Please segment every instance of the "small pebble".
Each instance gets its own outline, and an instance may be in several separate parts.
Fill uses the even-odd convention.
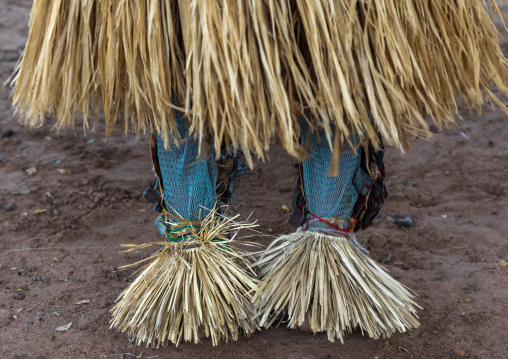
[[[393,224],[402,227],[407,228],[411,228],[414,224],[413,220],[408,216],[402,215],[390,215],[389,218]]]
[[[17,206],[15,203],[11,203],[7,204],[4,208],[4,211],[7,212],[9,212],[14,210],[18,207]]]
[[[34,167],[30,168],[28,168],[24,171],[30,176],[35,176],[33,175],[37,174],[37,169]]]
[[[1,135],[2,138],[12,137],[15,134],[13,130],[9,129],[8,129],[4,131],[3,131]]]
[[[21,292],[18,292],[14,294],[14,299],[17,300],[24,300],[26,296],[27,295]]]

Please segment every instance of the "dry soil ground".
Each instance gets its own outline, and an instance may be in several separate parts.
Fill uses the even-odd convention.
[[[377,261],[385,260],[387,268],[394,277],[418,293],[418,302],[425,308],[420,313],[422,327],[409,333],[395,335],[392,339],[375,341],[356,332],[346,338],[344,345],[328,342],[325,336],[282,328],[261,331],[238,342],[212,346],[209,340],[200,345],[184,344],[157,350],[132,347],[126,337],[109,329],[110,309],[120,291],[128,285],[130,272],[116,272],[115,268],[145,257],[148,253],[120,254],[119,245],[123,243],[141,243],[158,239],[151,205],[140,194],[152,178],[147,142],[121,136],[103,141],[101,128],[85,136],[79,129],[56,133],[49,124],[36,130],[24,129],[13,116],[8,88],[0,88],[0,133],[12,129],[13,135],[0,138],[0,358],[119,358],[125,353],[162,358],[416,358],[508,358],[508,265],[508,177],[508,133],[506,115],[487,106],[482,116],[465,112],[459,127],[445,131],[433,141],[415,141],[413,150],[405,156],[390,148],[386,157],[390,197],[376,226],[359,235],[359,239]],[[258,166],[237,182],[237,200],[231,210],[246,217],[252,211],[265,231],[276,235],[293,231],[281,206],[290,204],[295,175],[291,160],[276,144],[270,153],[271,161]],[[0,0],[0,81],[4,82],[12,71],[26,38],[31,0]],[[387,217],[391,214],[411,215],[415,223],[413,228],[401,229],[391,225]],[[54,329],[71,322],[68,332],[58,332]],[[268,244],[273,238],[259,236],[258,242]],[[35,168],[37,173],[29,175],[26,170]],[[88,299],[90,304],[75,304]]]

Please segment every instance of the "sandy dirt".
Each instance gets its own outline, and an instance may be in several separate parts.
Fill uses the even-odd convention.
[[[141,243],[160,239],[152,220],[157,216],[141,193],[152,179],[148,147],[144,138],[137,142],[133,136],[118,136],[104,141],[101,127],[85,136],[79,128],[58,133],[52,129],[50,119],[44,128],[25,130],[13,116],[8,88],[0,88],[0,132],[12,136],[0,137],[0,358],[121,358],[123,353],[162,358],[441,358],[508,358],[508,265],[508,171],[508,133],[505,114],[488,106],[481,117],[466,111],[458,128],[446,130],[434,141],[415,141],[413,150],[405,155],[389,148],[386,158],[389,199],[376,226],[359,235],[360,242],[371,251],[372,257],[385,265],[392,275],[419,294],[421,327],[409,333],[397,334],[392,339],[374,341],[357,332],[346,337],[344,345],[328,342],[326,336],[282,328],[261,331],[236,343],[222,343],[215,348],[208,339],[199,345],[183,344],[157,350],[132,347],[127,337],[109,329],[110,309],[119,293],[129,284],[131,272],[117,272],[116,268],[146,257],[150,252],[123,254],[119,249],[121,243]],[[271,162],[260,164],[237,182],[237,199],[230,212],[242,214],[243,219],[252,212],[264,231],[276,236],[294,230],[287,223],[289,216],[281,207],[290,205],[295,176],[292,161],[276,143],[270,153]],[[0,0],[0,81],[4,82],[12,71],[26,39],[29,10],[32,0]],[[394,213],[412,216],[415,226],[409,229],[396,228],[387,218]],[[71,322],[72,326],[65,333],[54,330]],[[260,237],[254,240],[266,245],[274,238]],[[88,299],[89,304],[75,304]]]

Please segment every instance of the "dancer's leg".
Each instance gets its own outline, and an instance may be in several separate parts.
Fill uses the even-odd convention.
[[[334,156],[323,134],[311,133],[308,137],[306,126],[303,126],[302,135],[305,147],[309,148],[310,158],[300,165],[301,177],[300,190],[302,195],[296,195],[300,200],[297,206],[302,212],[300,227],[296,233],[281,237],[269,246],[257,264],[261,267],[262,282],[257,288],[254,299],[258,307],[262,327],[270,327],[282,313],[287,316],[288,327],[308,326],[314,332],[327,332],[329,340],[343,339],[343,335],[359,327],[372,338],[389,337],[395,330],[404,331],[418,326],[411,294],[367,256],[354,240],[353,233],[356,221],[352,216],[359,194],[353,180],[361,164],[361,148],[356,152],[349,147],[339,156],[339,177],[329,177],[328,172]]]
[[[198,158],[198,146],[188,135],[183,119],[179,119],[178,125],[183,142],[180,146],[175,146],[165,149],[161,141],[157,141],[157,150],[154,156],[154,167],[159,178],[163,201],[161,205],[163,212],[156,223],[165,240],[158,243],[160,250],[147,260],[148,264],[136,279],[121,295],[113,311],[112,326],[127,332],[138,344],[145,343],[155,346],[164,345],[170,342],[177,344],[182,341],[198,342],[203,336],[210,337],[215,345],[221,340],[237,340],[242,335],[250,335],[257,328],[251,293],[257,282],[250,267],[250,257],[230,242],[230,234],[238,232],[244,225],[235,223],[216,211],[216,195],[223,196],[226,186],[222,185],[218,195],[216,190],[219,170],[213,156]],[[235,174],[229,172],[218,181],[222,184]],[[233,193],[229,189],[227,199]],[[221,163],[221,169],[228,168]]]

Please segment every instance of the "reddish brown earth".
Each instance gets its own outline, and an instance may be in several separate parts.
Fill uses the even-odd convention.
[[[85,137],[79,129],[56,133],[49,124],[36,130],[24,129],[13,116],[7,88],[0,91],[0,133],[11,128],[15,135],[0,140],[0,358],[122,358],[121,353],[135,353],[138,357],[179,358],[458,358],[508,358],[508,266],[503,266],[508,259],[508,133],[505,114],[487,107],[482,117],[465,112],[458,128],[447,130],[433,142],[415,141],[413,150],[405,156],[390,148],[386,156],[390,197],[375,227],[359,235],[359,239],[370,251],[375,260],[389,259],[385,265],[392,275],[419,294],[421,327],[409,333],[395,335],[392,339],[375,341],[356,332],[346,338],[344,345],[328,342],[325,336],[282,328],[261,331],[249,338],[215,347],[207,339],[201,345],[185,344],[156,350],[132,347],[126,337],[109,329],[110,310],[118,294],[128,285],[130,272],[116,272],[115,268],[146,257],[150,252],[123,254],[118,250],[121,243],[140,243],[159,239],[151,206],[140,193],[153,178],[146,141],[120,136],[103,141],[101,128]],[[278,145],[273,145],[270,162],[263,164],[238,181],[236,203],[230,210],[245,217],[252,212],[264,231],[277,235],[293,231],[281,206],[290,204],[295,175],[291,160]],[[0,81],[5,81],[13,69],[26,37],[28,16],[32,0],[0,0]],[[415,226],[409,229],[396,228],[387,218],[391,214],[405,214],[414,218]],[[68,332],[58,332],[54,329],[72,322]],[[267,245],[273,238],[259,237],[254,240]],[[30,177],[26,170],[35,167],[38,172]],[[74,304],[89,299],[89,304]]]

